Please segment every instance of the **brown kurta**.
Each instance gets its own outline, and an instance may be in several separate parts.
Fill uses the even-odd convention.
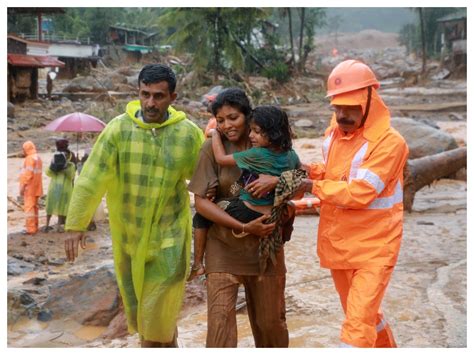
[[[207,240],[205,257],[206,273],[219,272],[230,273],[236,275],[259,275],[259,257],[258,253],[259,243],[259,238],[251,235],[240,239],[236,238],[232,235],[231,230],[216,224],[209,229]],[[201,149],[200,156],[197,166],[188,188],[192,192],[204,198],[208,187],[217,186],[217,194],[216,199],[224,198],[234,196],[231,192],[231,185],[240,177],[240,169],[235,166],[220,166],[215,160],[212,149],[211,140],[206,140]],[[264,275],[286,274],[286,268],[284,262],[284,249],[277,256],[277,264],[275,268],[270,261]],[[231,154],[237,151],[234,145],[225,140],[223,143],[227,154]]]

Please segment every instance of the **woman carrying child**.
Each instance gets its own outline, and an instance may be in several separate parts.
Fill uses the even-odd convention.
[[[239,285],[244,284],[248,313],[256,347],[288,347],[288,332],[286,324],[284,292],[286,271],[283,247],[277,252],[275,266],[271,262],[261,276],[259,265],[259,237],[264,237],[271,233],[275,225],[262,223],[269,217],[272,197],[265,195],[276,187],[280,172],[270,176],[260,175],[258,187],[259,197],[266,196],[267,202],[259,205],[254,195],[243,193],[239,196],[239,189],[235,189],[235,183],[241,175],[241,171],[237,165],[221,165],[216,161],[211,140],[207,140],[203,145],[197,167],[188,188],[195,194],[195,204],[197,212],[208,220],[206,224],[193,223],[197,233],[203,232],[205,240],[205,271],[207,278],[208,310],[208,330],[206,347],[237,347],[236,302]],[[237,162],[250,162],[245,150],[268,150],[263,153],[269,155],[283,153],[288,169],[293,169],[299,165],[298,158],[291,153],[291,131],[287,128],[290,147],[273,146],[269,136],[262,137],[262,129],[255,120],[251,136],[249,122],[252,112],[248,98],[242,90],[232,88],[220,93],[213,104],[212,109],[217,121],[217,128],[224,138],[221,143],[226,155],[237,153],[231,157]],[[212,188],[216,189],[215,201],[233,197],[227,207],[232,206],[240,213],[246,215],[247,222],[242,222],[228,213],[207,197],[207,193]],[[203,252],[197,242],[195,249],[195,257],[193,269],[204,272],[204,266],[200,265]],[[265,173],[271,175],[272,164],[263,163]],[[236,239],[242,233],[250,234]],[[274,127],[281,130],[281,124]],[[260,117],[261,109],[256,113]]]

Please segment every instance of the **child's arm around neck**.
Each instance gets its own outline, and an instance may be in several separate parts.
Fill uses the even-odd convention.
[[[217,130],[213,130],[212,133],[212,145],[214,156],[216,160],[216,161],[219,165],[228,166],[235,166],[236,162],[232,154],[226,155],[225,149],[219,132]]]

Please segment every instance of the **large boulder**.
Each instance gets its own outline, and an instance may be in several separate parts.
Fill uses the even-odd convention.
[[[111,80],[107,78],[103,79],[97,79],[88,75],[87,77],[77,77],[72,80],[63,90],[65,92],[71,92],[69,93],[78,92],[103,92],[114,89],[114,86]]]
[[[421,121],[403,117],[394,117],[390,120],[392,125],[405,139],[410,149],[409,159],[414,159],[430,155],[432,155],[457,148],[458,146],[453,136],[438,129],[432,125],[429,125]]]
[[[112,264],[86,273],[87,274],[72,276],[69,280],[59,282],[50,286],[50,296],[42,308],[50,311],[53,319],[58,319],[71,318],[84,325],[105,326],[109,325],[110,321],[116,316],[119,310],[119,291],[116,282]]]

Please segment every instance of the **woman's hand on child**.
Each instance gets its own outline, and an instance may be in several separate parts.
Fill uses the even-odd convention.
[[[279,177],[275,176],[260,174],[258,179],[248,184],[245,188],[246,191],[250,193],[254,197],[258,198],[262,198],[266,194],[271,191],[274,190],[279,181]]]
[[[245,224],[245,231],[253,235],[260,237],[268,237],[272,232],[275,227],[275,223],[265,224],[264,221],[265,221],[271,216],[267,215],[264,215],[260,217],[249,222]]]
[[[213,202],[214,201],[217,194],[217,187],[208,187],[207,191],[206,192],[206,199]]]

